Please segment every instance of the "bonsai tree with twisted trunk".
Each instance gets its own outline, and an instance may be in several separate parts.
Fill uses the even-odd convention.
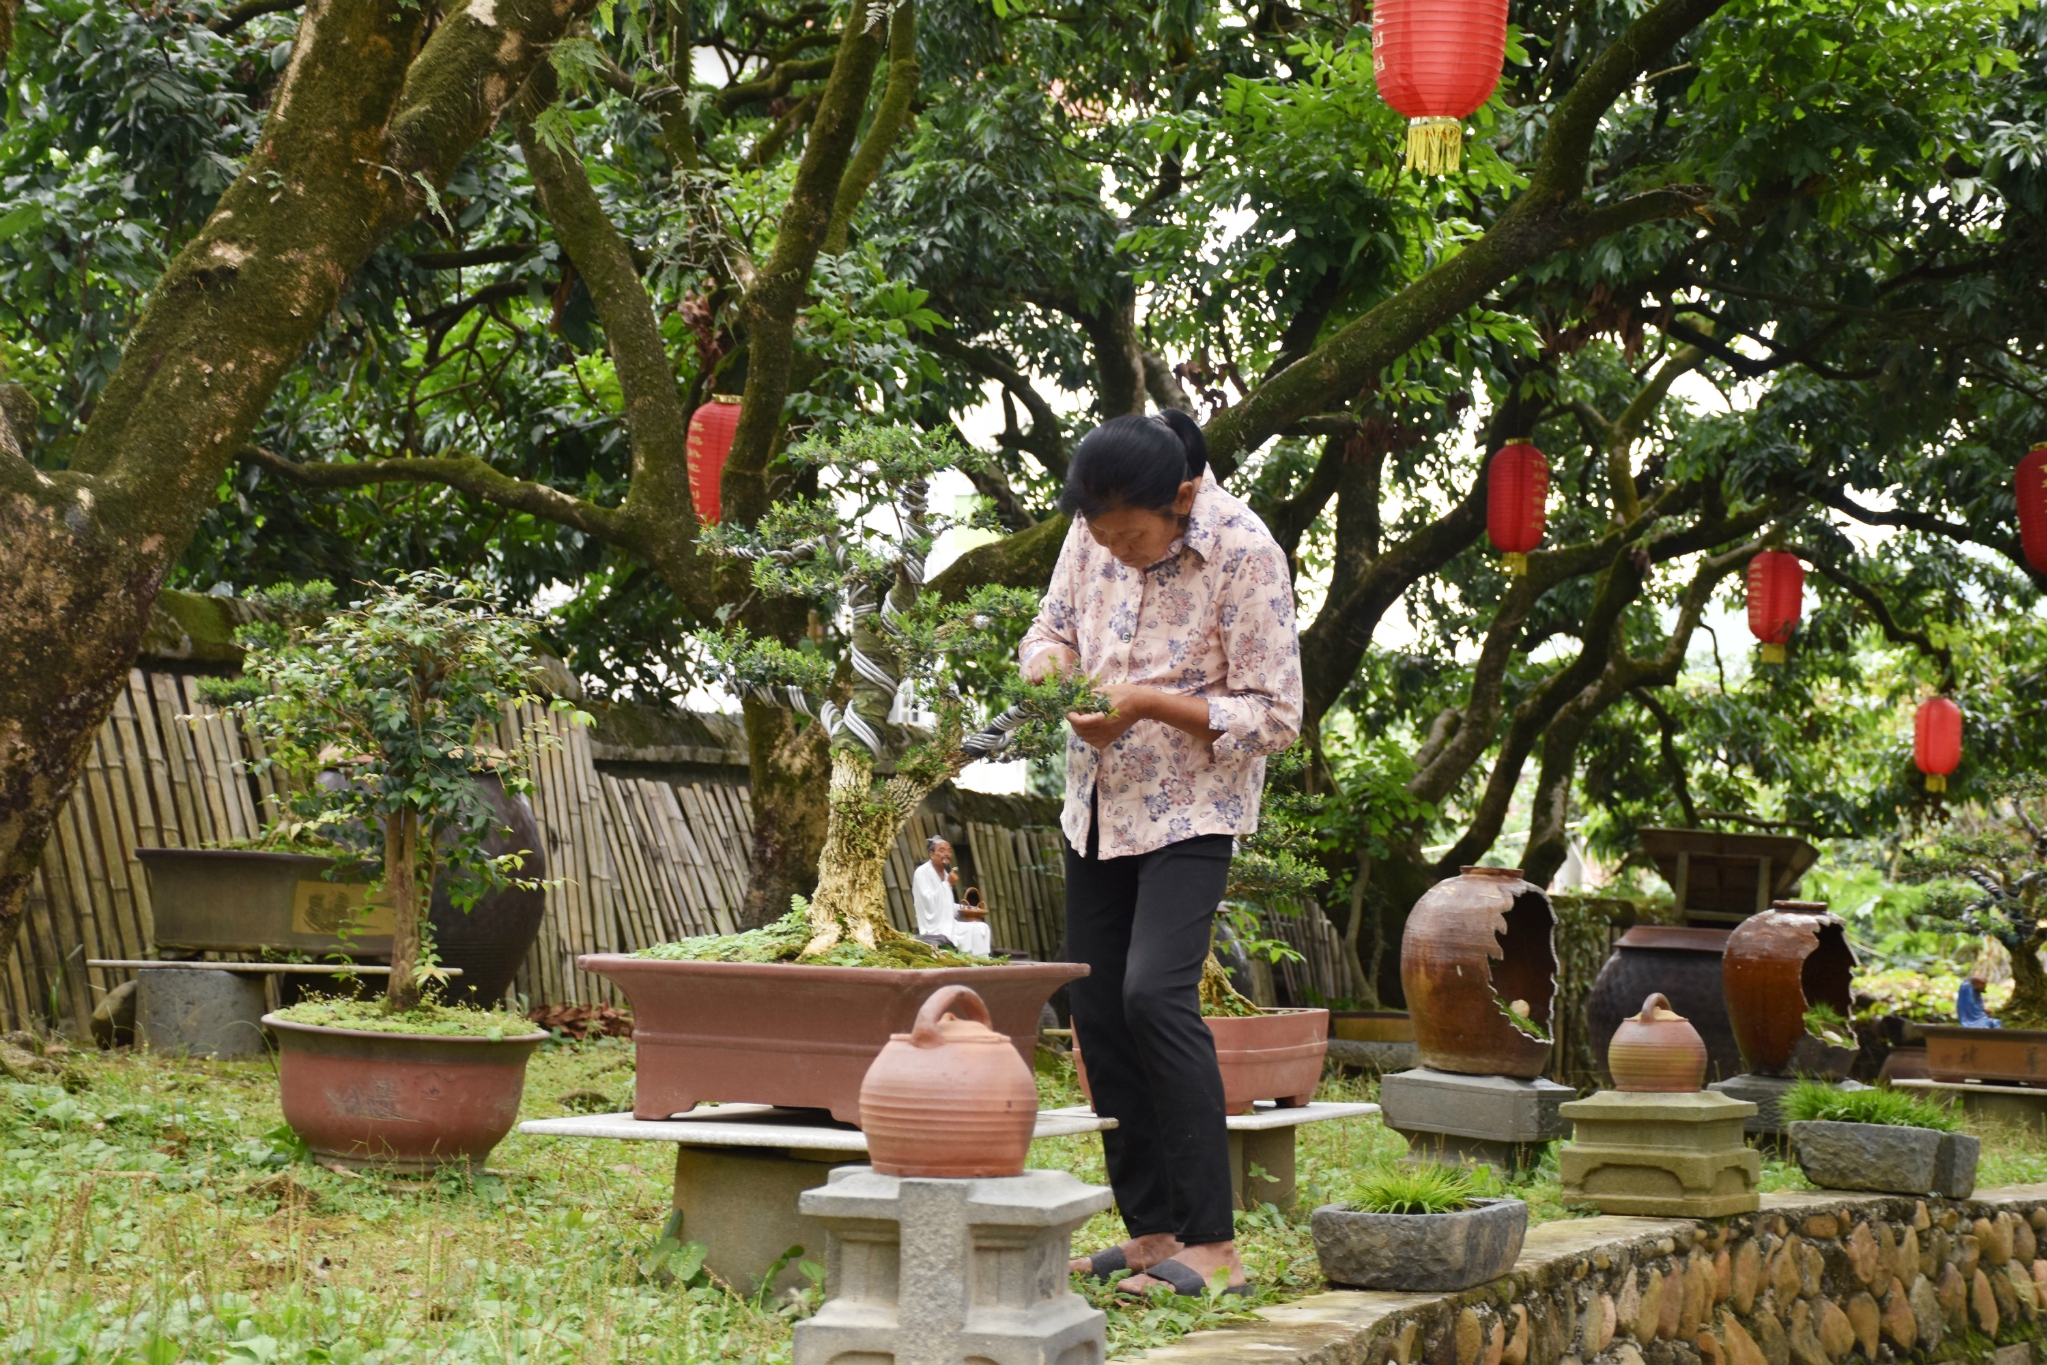
[[[2027,807],[2047,797],[2047,783],[2028,777],[2010,785],[2001,803],[1993,797],[1985,819],[1967,812],[1902,864],[1902,875],[1914,880],[1939,879],[1929,886],[1923,912],[1997,939],[2009,952],[2014,992],[1999,1017],[2006,1027],[2047,1029],[2047,973],[2039,954],[2047,944],[2047,831]]]
[[[815,895],[792,910],[803,917],[762,931],[766,955],[804,960],[924,962],[955,960],[892,928],[885,917],[884,863],[904,821],[931,791],[979,757],[1048,750],[1067,711],[1108,709],[1087,678],[1025,684],[1007,662],[1012,645],[1038,604],[1036,592],[987,586],[951,602],[924,588],[924,563],[939,532],[961,521],[932,513],[928,505],[929,480],[941,470],[969,465],[975,457],[953,440],[896,427],[858,426],[802,440],[783,458],[797,469],[831,475],[821,495],[780,500],[754,527],[724,524],[704,537],[712,551],[752,562],[752,587],[761,594],[808,600],[821,621],[839,623],[842,660],[810,640],[795,648],[739,630],[698,637],[727,687],[747,699],[792,708],[832,735],[828,817]],[[967,689],[995,693],[1009,705],[984,725],[976,725]],[[915,728],[892,722],[899,698],[923,717]]]
[[[259,763],[281,770],[294,785],[290,821],[296,833],[366,829],[381,835],[381,888],[395,916],[386,1012],[404,1014],[421,1004],[422,981],[433,973],[424,915],[436,874],[444,867],[454,872],[450,894],[465,912],[483,892],[520,881],[521,852],[491,857],[482,846],[493,831],[493,809],[475,779],[494,776],[514,795],[532,790],[527,771],[532,754],[554,738],[546,724],[528,724],[510,749],[497,744],[497,725],[508,709],[538,699],[528,684],[535,666],[535,622],[494,609],[486,586],[429,571],[404,574],[392,585],[375,587],[359,607],[326,611],[333,589],[324,583],[291,590],[287,620],[243,628],[244,678],[232,689],[215,687],[214,698],[232,701],[268,753]],[[338,769],[342,780],[321,779]]]

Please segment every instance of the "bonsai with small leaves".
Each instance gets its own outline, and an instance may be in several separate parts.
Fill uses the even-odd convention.
[[[1311,816],[1318,800],[1303,793],[1298,780],[1308,763],[1305,746],[1299,744],[1268,757],[1257,830],[1238,838],[1221,911],[1241,949],[1274,962],[1301,960],[1301,955],[1282,940],[1265,937],[1264,907],[1276,913],[1290,913],[1284,902],[1305,896],[1327,880],[1325,871],[1301,854],[1311,848],[1314,832]],[[1245,1017],[1262,1012],[1258,1006],[1236,989],[1212,947],[1199,986],[1202,1013],[1207,1016]]]
[[[1956,812],[1948,825],[1900,863],[1903,877],[1930,882],[1921,913],[1997,939],[2009,952],[2014,990],[1999,1019],[2008,1028],[2047,1029],[2047,971],[2039,958],[2047,939],[2047,810],[2042,810],[2047,784],[2037,778],[2011,784],[1985,808]]]
[[[860,426],[808,438],[786,453],[789,465],[830,475],[820,496],[779,501],[755,527],[722,526],[705,538],[714,551],[750,561],[755,591],[809,601],[821,621],[838,625],[838,653],[809,641],[797,649],[739,630],[698,637],[723,681],[733,692],[792,709],[831,732],[832,755],[827,826],[814,897],[796,902],[791,918],[731,941],[694,940],[653,950],[658,956],[723,957],[930,966],[967,961],[894,930],[886,918],[882,869],[903,823],[930,792],[981,756],[1049,753],[1068,711],[1109,709],[1085,677],[1026,684],[1002,663],[1037,607],[1036,593],[987,587],[951,603],[924,589],[924,562],[938,534],[959,521],[930,512],[927,487],[934,474],[975,458],[955,441],[898,427]],[[979,719],[967,691],[996,676],[999,713]],[[923,714],[915,728],[890,722],[899,700]]]
[[[497,726],[509,709],[539,699],[528,684],[536,670],[536,622],[497,610],[485,585],[428,571],[402,575],[391,585],[374,587],[359,607],[328,610],[333,590],[324,582],[269,594],[280,618],[243,629],[238,638],[247,651],[239,683],[212,688],[211,697],[234,704],[267,753],[258,763],[282,771],[293,790],[284,824],[295,834],[375,832],[365,852],[393,912],[394,930],[385,1009],[394,1015],[420,1007],[423,980],[433,972],[424,914],[437,873],[448,869],[452,899],[464,911],[489,889],[536,884],[519,878],[521,852],[492,856],[482,846],[495,830],[492,808],[476,779],[496,778],[514,795],[532,790],[527,774],[532,753],[554,739],[548,725],[529,724],[510,748],[499,746]]]

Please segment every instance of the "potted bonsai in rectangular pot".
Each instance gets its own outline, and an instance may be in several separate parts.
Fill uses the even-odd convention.
[[[1980,1145],[1978,1138],[1958,1131],[1959,1123],[1949,1110],[1898,1091],[1881,1089],[1845,1091],[1816,1080],[1801,1081],[1780,1101],[1795,1157],[1808,1180],[1824,1188],[1966,1198],[1973,1194]]]
[[[527,760],[553,733],[543,725],[529,727],[512,750],[498,747],[496,726],[507,708],[531,701],[535,623],[495,610],[482,585],[423,571],[374,588],[357,607],[325,612],[328,585],[309,586],[303,620],[243,629],[244,678],[237,689],[213,688],[214,697],[235,704],[293,790],[286,834],[326,831],[371,838],[361,855],[391,918],[389,974],[382,999],[308,999],[264,1017],[280,1046],[279,1075],[285,1120],[321,1157],[349,1164],[413,1170],[481,1161],[516,1121],[527,1058],[548,1035],[513,1013],[439,1003],[425,989],[439,971],[426,925],[429,896],[438,874],[461,909],[497,888],[540,889],[522,870],[530,849],[491,850],[507,829],[504,799],[527,790]]]
[[[1347,1203],[1320,1206],[1311,1217],[1312,1233],[1324,1277],[1338,1286],[1414,1292],[1451,1292],[1487,1283],[1509,1273],[1520,1253],[1528,1222],[1527,1204],[1519,1199],[1482,1196],[1477,1175],[1472,1171],[1423,1163],[1397,1166],[1360,1180]]]
[[[657,1120],[707,1101],[746,1101],[822,1109],[857,1123],[860,1079],[892,1033],[908,1032],[925,997],[943,985],[970,984],[1026,1060],[1033,1056],[1040,1010],[1055,989],[1087,969],[1064,963],[1009,964],[935,947],[893,928],[887,919],[882,872],[899,830],[929,792],[984,755],[1048,748],[1068,710],[1104,708],[1087,679],[1006,686],[999,715],[981,719],[963,693],[977,677],[1012,675],[1005,657],[1036,608],[1037,594],[993,587],[951,602],[923,589],[924,559],[947,521],[926,508],[928,479],[973,457],[955,442],[898,428],[861,426],[806,439],[782,458],[832,480],[823,496],[780,501],[752,528],[726,523],[704,530],[704,547],[747,564],[760,597],[795,599],[843,631],[797,649],[750,634],[742,620],[698,639],[714,675],[747,703],[788,708],[830,736],[828,820],[814,894],[776,922],[740,934],[688,939],[627,954],[584,954],[578,965],[617,983],[632,1005],[636,1051],[635,1116]],[[899,705],[920,715],[915,727],[892,722]]]

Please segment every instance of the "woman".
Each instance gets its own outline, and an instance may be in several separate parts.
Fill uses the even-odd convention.
[[[1191,417],[1170,410],[1157,417],[1119,417],[1092,431],[1075,450],[1059,506],[1075,517],[1038,615],[1020,647],[1021,668],[1031,680],[1076,670],[1094,679],[1112,710],[1071,715],[1064,812],[1068,958],[1092,969],[1068,989],[1097,1111],[1120,1122],[1103,1136],[1109,1174],[1131,1240],[1075,1262],[1072,1268],[1101,1276],[1139,1270],[1123,1286],[1139,1294],[1162,1282],[1182,1294],[1199,1294],[1219,1271],[1240,1291],[1246,1279],[1234,1245],[1224,1094],[1211,1034],[1199,1014],[1198,985],[1237,835],[1255,830],[1266,755],[1289,746],[1299,734],[1302,680],[1287,560],[1261,521],[1208,475],[1205,441]]]

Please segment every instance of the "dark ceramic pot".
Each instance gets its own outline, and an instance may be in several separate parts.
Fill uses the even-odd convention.
[[[1407,918],[1401,950],[1401,979],[1422,1065],[1453,1073],[1532,1078],[1541,1075],[1553,1045],[1524,1033],[1511,1022],[1501,1002],[1526,1001],[1532,1021],[1548,1029],[1555,986],[1554,915],[1547,896],[1514,869],[1466,867],[1460,876],[1436,884],[1418,900]]]
[[[418,1171],[459,1164],[477,1169],[517,1120],[527,1060],[548,1035],[544,1030],[500,1040],[402,1034],[313,1026],[286,1021],[273,1014],[262,1020],[279,1042],[278,1068],[283,1116],[317,1156],[352,1167]]]
[[[437,877],[429,920],[441,964],[463,970],[447,987],[446,998],[467,1003],[493,1004],[502,999],[536,940],[545,908],[545,892],[506,886],[483,895],[466,913],[454,906],[450,894],[451,878]],[[527,798],[508,794],[496,779],[482,779],[479,783],[491,805],[496,829],[483,847],[493,857],[524,850],[527,854],[520,879],[545,880],[548,866],[544,839]]]
[[[1707,1082],[1724,1080],[1743,1071],[1740,1052],[1728,1017],[1722,978],[1722,956],[1729,931],[1716,929],[1638,925],[1623,933],[1588,994],[1585,1009],[1594,1058],[1607,1058],[1613,1034],[1622,1020],[1635,1012],[1649,992],[1658,992],[1696,1029],[1707,1051]]]
[[[1034,1059],[1040,1012],[1054,989],[1088,972],[1086,965],[1062,963],[920,969],[670,961],[616,954],[586,954],[577,959],[578,968],[613,980],[626,995],[633,1011],[635,1052],[635,1118],[665,1119],[705,1101],[755,1102],[786,1107],[827,1109],[842,1122],[859,1123],[862,1078],[894,1034],[909,1034],[927,997],[944,986],[969,985],[986,1005],[994,1030],[1007,1036],[1027,1065]]]
[[[1335,1205],[1319,1206],[1312,1215],[1311,1228],[1323,1274],[1333,1284],[1362,1288],[1416,1292],[1452,1292],[1487,1283],[1509,1273],[1520,1253],[1527,1228],[1527,1205],[1518,1199],[1483,1199],[1476,1207],[1453,1213],[1408,1215],[1358,1212]]]
[[[1827,1003],[1845,1020],[1852,1017],[1851,985],[1855,959],[1846,941],[1844,923],[1816,902],[1775,902],[1770,910],[1751,917],[1731,932],[1723,954],[1723,982],[1729,1018],[1748,1071],[1769,1075],[1800,1074],[1828,1080],[1846,1079],[1857,1049],[1826,1045],[1806,1031],[1804,1015],[1813,1004]]]

